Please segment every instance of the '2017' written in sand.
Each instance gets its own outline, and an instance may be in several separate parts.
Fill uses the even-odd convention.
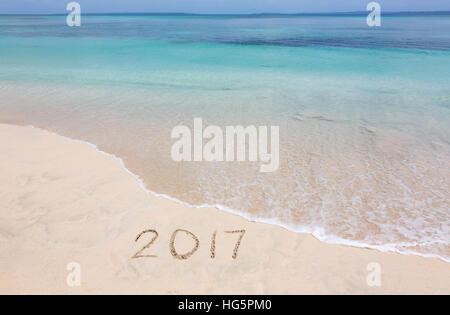
[[[176,259],[185,260],[191,257],[198,249],[200,245],[200,242],[197,236],[191,232],[187,230],[182,229],[178,229],[173,232],[169,243],[169,247],[171,255]],[[132,256],[133,259],[144,258],[156,258],[156,255],[143,254],[143,252],[150,248],[154,242],[155,242],[159,235],[157,231],[152,229],[148,229],[150,230],[145,230],[138,234],[134,242],[138,242],[141,237],[145,234],[149,233],[153,234],[153,238],[144,246],[137,252]],[[193,247],[189,252],[182,254],[178,253],[175,247],[175,240],[179,232],[185,233],[192,237],[195,243]],[[224,231],[224,233],[235,234],[240,234],[238,239],[233,250],[232,258],[235,259],[237,258],[239,248],[242,240],[245,234],[246,230],[236,230],[232,231]],[[214,231],[211,237],[210,248],[210,258],[213,259],[215,258],[216,246],[216,241],[217,231]]]

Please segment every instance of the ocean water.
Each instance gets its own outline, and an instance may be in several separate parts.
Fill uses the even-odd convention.
[[[206,16],[182,15],[82,15],[82,27],[72,29],[65,24],[66,16],[0,16],[0,122],[37,126],[62,135],[96,144],[100,149],[122,158],[126,167],[141,178],[149,190],[195,206],[210,205],[239,214],[253,220],[281,225],[293,231],[311,233],[321,241],[450,259],[450,13],[429,14],[384,15],[381,28],[368,28],[365,15],[306,15]],[[280,169],[273,173],[259,173],[259,163],[195,162],[176,163],[171,160],[171,130],[178,125],[192,126],[195,117],[203,118],[204,125],[280,126]]]

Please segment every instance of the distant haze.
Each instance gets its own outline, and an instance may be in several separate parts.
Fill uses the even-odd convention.
[[[145,12],[152,13],[168,12],[177,13],[209,13],[213,14],[242,13],[299,13],[364,11],[370,0],[246,0],[78,0],[82,8],[82,12],[89,13]],[[22,13],[26,14],[53,13],[64,13],[67,4],[71,0],[0,0],[0,14],[7,14]],[[383,11],[450,11],[450,0],[379,0]]]

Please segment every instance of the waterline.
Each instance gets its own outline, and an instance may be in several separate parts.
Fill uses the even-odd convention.
[[[28,127],[39,130],[46,133],[60,137],[67,140],[85,144],[89,146],[98,152],[114,159],[118,161],[122,169],[125,171],[137,181],[139,187],[145,192],[157,197],[163,198],[193,209],[198,208],[215,208],[218,210],[239,216],[251,222],[269,224],[281,227],[289,231],[296,233],[302,233],[311,235],[320,241],[329,244],[350,246],[360,248],[377,250],[383,252],[393,252],[404,255],[414,255],[429,258],[436,258],[446,262],[450,262],[449,258],[433,254],[426,254],[410,250],[400,250],[397,248],[399,245],[407,247],[418,245],[414,243],[410,243],[375,245],[367,244],[337,237],[326,236],[320,228],[314,230],[302,229],[296,229],[278,220],[274,219],[257,218],[245,212],[229,208],[223,205],[217,204],[207,204],[193,205],[165,194],[157,193],[149,189],[142,178],[127,168],[123,159],[111,153],[103,151],[96,145],[90,142],[61,135],[46,129],[31,125],[23,127]],[[447,244],[443,240],[442,244]]]

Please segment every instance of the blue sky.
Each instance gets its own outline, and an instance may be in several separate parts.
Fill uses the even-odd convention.
[[[363,11],[371,0],[78,0],[84,13],[95,12],[175,12],[198,13],[261,13],[266,12],[289,13]],[[65,6],[72,0],[0,0],[0,14],[21,13],[65,13]],[[445,10],[450,11],[450,0],[377,0],[381,5],[383,11],[441,11]]]

